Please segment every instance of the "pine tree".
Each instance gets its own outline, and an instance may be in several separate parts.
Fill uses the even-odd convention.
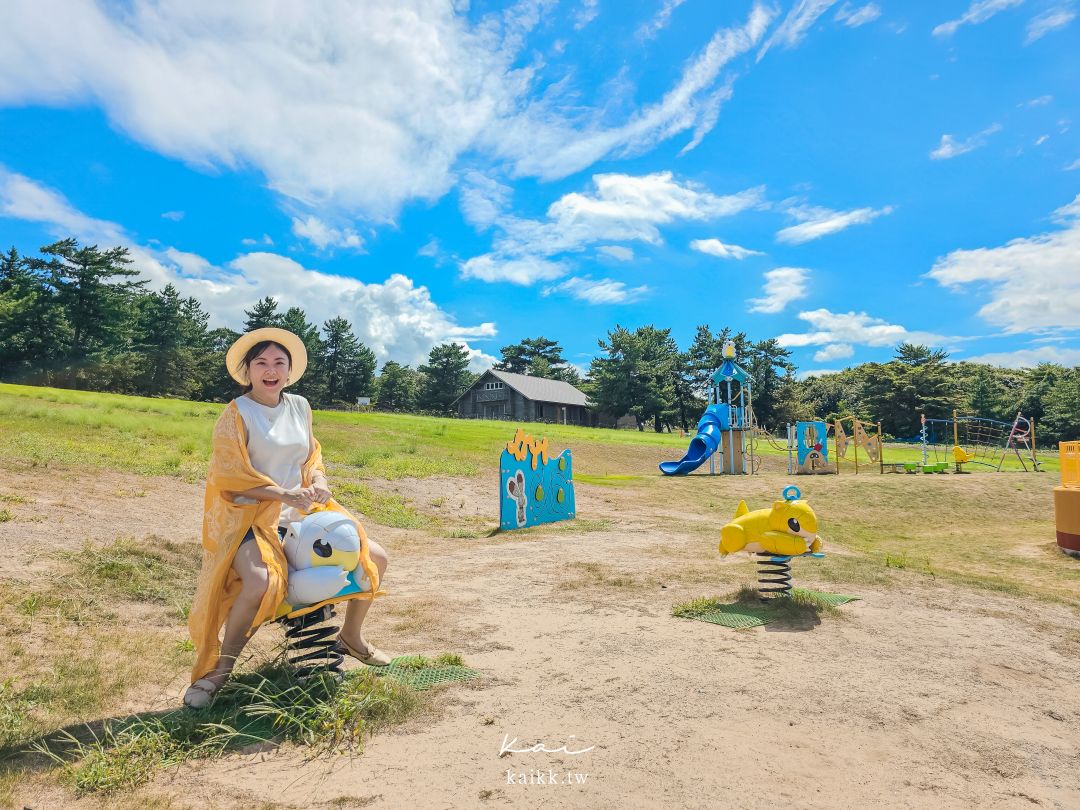
[[[335,317],[325,322],[323,326],[324,361],[327,404],[343,401],[355,387],[352,381],[356,371],[361,345],[353,333],[351,325],[344,317]]]
[[[306,372],[299,382],[289,388],[291,392],[307,398],[313,407],[320,407],[325,404],[327,385],[325,370],[325,346],[319,334],[318,327],[308,321],[303,308],[293,306],[289,308],[280,320],[280,327],[297,335],[304,344],[307,351],[308,363]]]
[[[524,340],[519,343],[502,347],[501,351],[502,359],[493,366],[496,370],[551,379],[559,379],[572,382],[580,376],[568,368],[562,354],[562,349],[556,341],[541,336]]]
[[[652,326],[644,326],[633,332],[617,325],[608,335],[607,341],[599,340],[599,346],[606,356],[594,359],[590,368],[590,397],[596,409],[618,417],[630,414],[636,417],[640,431],[647,421],[652,421],[654,430],[659,432],[673,420],[677,405],[676,383],[680,368],[678,349],[668,330],[660,330]]]
[[[465,392],[473,380],[473,375],[468,372],[469,358],[468,351],[459,344],[449,343],[433,347],[429,354],[428,364],[418,367],[422,375],[418,405],[424,410],[444,414],[450,413],[454,402]]]
[[[48,382],[40,376],[51,360],[57,356],[68,339],[70,330],[51,288],[41,273],[36,273],[13,246],[8,253],[0,256],[0,380],[20,380]]]
[[[417,373],[407,365],[403,366],[394,361],[387,361],[384,365],[378,380],[376,400],[376,409],[383,411],[407,412],[414,409],[416,405],[417,393]]]
[[[968,408],[971,415],[989,418],[1001,418],[1002,405],[1000,388],[997,384],[989,367],[983,366],[978,369],[968,392]]]
[[[145,280],[127,280],[139,276],[139,271],[130,267],[132,261],[126,248],[118,247],[102,251],[96,246],[79,247],[76,239],[68,238],[41,248],[41,253],[50,258],[27,260],[31,269],[47,275],[57,303],[71,327],[69,342],[58,362],[68,367],[61,380],[76,387],[101,383],[93,375],[93,365],[109,360],[110,355],[128,350],[135,321],[135,303],[149,282]]]
[[[529,359],[527,347],[519,343],[502,347],[501,352],[502,359],[493,366],[494,369],[511,373],[522,374],[528,373]]]
[[[795,381],[795,366],[790,362],[791,352],[780,346],[776,339],[767,339],[750,345],[743,359],[746,369],[752,376],[752,395],[755,415],[760,425],[777,425],[789,418],[791,409],[787,404],[794,397]]]
[[[251,310],[245,310],[245,316],[244,333],[260,328],[275,327],[282,328],[282,317],[277,311],[278,303],[273,297],[267,296],[256,303]]]
[[[176,288],[168,283],[161,293],[150,293],[140,299],[137,306],[138,314],[135,327],[134,364],[138,371],[134,381],[139,393],[154,396],[166,395],[187,398],[195,394],[200,387],[196,374],[200,366],[200,356],[207,351],[207,325],[209,317],[195,297],[181,298]]]

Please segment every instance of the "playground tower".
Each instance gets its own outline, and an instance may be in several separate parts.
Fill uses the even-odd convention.
[[[711,377],[708,406],[698,422],[696,433],[685,455],[678,461],[662,462],[659,466],[664,475],[687,475],[708,460],[710,474],[750,474],[754,473],[753,442],[754,420],[752,406],[752,376],[736,362],[734,344],[730,342],[723,345],[723,364]]]

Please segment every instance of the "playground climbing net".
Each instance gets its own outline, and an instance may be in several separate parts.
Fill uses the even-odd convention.
[[[1010,451],[1014,453],[1025,472],[1030,463],[1034,471],[1041,471],[1041,466],[1034,449],[1034,424],[1018,412],[1012,423],[978,416],[958,416],[955,410],[952,419],[921,419],[922,463],[927,465],[931,452],[935,462],[957,462],[958,470],[963,463],[971,464],[999,471]]]

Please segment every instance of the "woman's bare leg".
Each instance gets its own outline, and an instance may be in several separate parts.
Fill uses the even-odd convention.
[[[247,634],[268,586],[268,574],[256,541],[248,541],[241,544],[233,560],[232,568],[241,579],[242,587],[227,617],[224,635],[218,660],[214,670],[205,677],[215,683],[222,683],[227,680],[242,650],[249,640]]]
[[[365,652],[372,648],[363,638],[362,627],[372,600],[368,599],[353,599],[348,602],[345,618],[341,629],[340,634],[349,645],[358,651]],[[370,558],[378,570],[380,581],[382,580],[388,565],[388,558],[386,552],[379,544],[369,540],[368,546]]]

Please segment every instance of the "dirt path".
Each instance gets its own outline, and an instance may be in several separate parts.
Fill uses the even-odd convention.
[[[772,626],[741,632],[671,617],[671,606],[693,597],[727,592],[734,575],[752,579],[750,561],[713,558],[715,537],[678,522],[659,540],[654,527],[665,513],[612,487],[578,486],[579,514],[603,517],[584,532],[571,524],[491,539],[434,541],[417,532],[378,530],[391,552],[390,597],[372,613],[370,635],[392,654],[458,651],[486,677],[476,686],[455,687],[440,696],[437,715],[371,739],[363,756],[310,760],[296,749],[231,756],[219,762],[191,764],[157,778],[147,793],[170,797],[177,806],[250,807],[269,801],[284,807],[642,807],[873,807],[1078,807],[1080,799],[1080,620],[1066,608],[949,586],[913,576],[899,588],[856,588],[862,599],[815,626],[785,630]],[[111,474],[106,489],[170,487],[171,516],[159,513],[152,497],[129,498],[132,536],[149,536],[180,514],[197,514],[202,492],[187,485]],[[48,519],[23,523],[7,563],[17,564],[53,526]],[[504,737],[517,738],[517,747],[592,749],[582,754],[515,753],[499,757]],[[494,491],[489,481],[458,483],[470,505]],[[564,784],[570,774],[585,774],[584,783]],[[94,498],[114,497],[88,488]]]

